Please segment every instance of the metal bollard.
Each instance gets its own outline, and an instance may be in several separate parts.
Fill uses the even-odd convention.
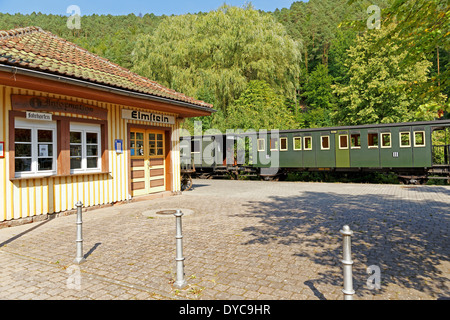
[[[77,223],[76,221],[77,229],[77,237],[76,242],[77,252],[76,257],[74,261],[74,263],[79,264],[81,264],[86,261],[84,257],[83,256],[83,248],[82,227],[82,211],[83,203],[79,200],[75,205],[77,208]]]
[[[178,209],[174,215],[176,218],[176,271],[176,280],[174,284],[176,288],[180,289],[184,288],[187,284],[184,275],[184,262],[185,258],[183,256],[183,248],[182,223],[181,218],[184,214]]]
[[[343,265],[344,287],[342,291],[344,294],[344,300],[353,300],[353,295],[356,293],[353,289],[352,268],[353,262],[351,259],[351,236],[353,235],[353,231],[351,231],[349,226],[346,224],[340,232],[343,236],[343,259],[342,261]]]

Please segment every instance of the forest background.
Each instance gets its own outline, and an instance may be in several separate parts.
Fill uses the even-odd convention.
[[[187,119],[183,126],[192,132],[194,120],[202,120],[204,130],[215,128],[223,132],[227,129],[289,129],[429,120],[448,117],[449,106],[449,2],[444,0],[311,0],[307,2],[294,2],[289,9],[285,8],[271,12],[256,11],[250,3],[243,7],[223,6],[214,11],[183,15],[157,16],[151,13],[121,16],[103,15],[81,16],[81,29],[69,29],[67,25],[68,16],[33,13],[28,15],[0,13],[0,30],[30,26],[38,26],[128,69],[168,87],[212,104],[217,111],[212,117]]]

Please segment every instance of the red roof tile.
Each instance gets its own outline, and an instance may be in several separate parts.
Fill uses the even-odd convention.
[[[38,27],[27,27],[5,31],[0,29],[0,64],[12,65],[70,77],[108,86],[184,102],[203,107],[213,108],[213,106],[175,91],[130,71],[57,36]]]

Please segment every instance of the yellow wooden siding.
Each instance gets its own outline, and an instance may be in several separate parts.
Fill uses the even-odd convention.
[[[16,219],[43,214],[60,212],[75,209],[75,203],[80,200],[87,207],[127,200],[129,192],[128,187],[128,153],[118,154],[114,151],[114,139],[122,139],[126,147],[128,145],[127,136],[127,123],[149,124],[143,121],[121,120],[121,108],[138,110],[142,109],[90,100],[57,95],[5,86],[0,86],[0,141],[4,141],[6,150],[10,150],[8,141],[9,121],[9,112],[11,108],[11,94],[34,95],[77,101],[107,109],[108,113],[108,142],[107,149],[109,153],[109,168],[110,174],[98,174],[82,176],[60,177],[53,177],[10,181],[9,172],[9,157],[7,152],[5,151],[5,157],[0,159],[0,193],[3,197],[0,206],[0,221]],[[173,154],[172,161],[174,176],[173,175],[172,192],[180,191],[179,162],[179,151]],[[65,113],[51,112],[56,116],[66,116],[85,119],[93,119],[90,117]],[[164,127],[170,127],[173,132],[177,125],[160,125]],[[172,115],[174,114],[158,112],[162,114]],[[177,145],[172,141],[172,147]]]

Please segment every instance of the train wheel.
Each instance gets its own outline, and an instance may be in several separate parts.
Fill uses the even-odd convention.
[[[181,191],[188,191],[192,188],[193,184],[192,177],[189,175],[185,174],[182,176],[181,183]]]

